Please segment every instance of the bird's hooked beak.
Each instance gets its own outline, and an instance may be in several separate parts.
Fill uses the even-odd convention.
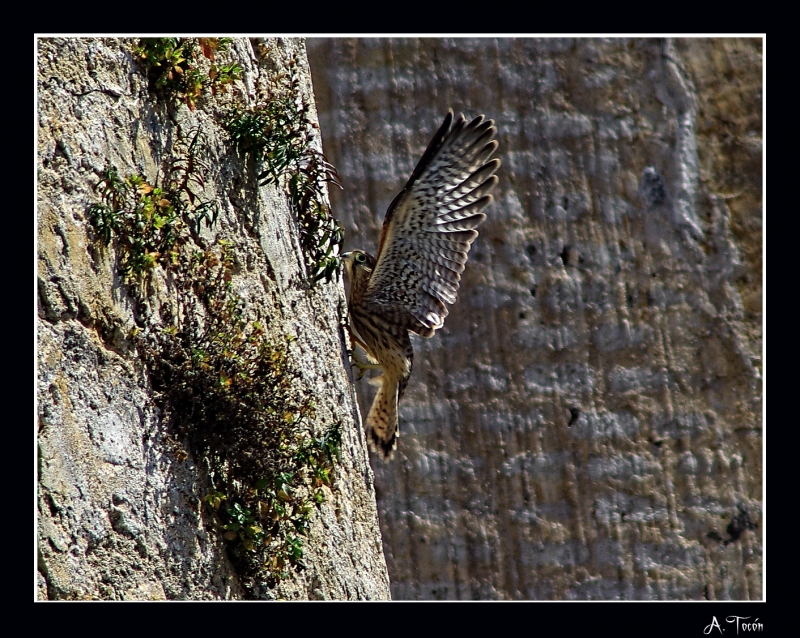
[[[354,259],[352,251],[344,253],[340,256],[345,269],[346,275],[349,281],[352,281],[353,273],[353,265]]]

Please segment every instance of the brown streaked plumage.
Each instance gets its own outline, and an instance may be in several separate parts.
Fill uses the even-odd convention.
[[[497,148],[495,123],[480,116],[468,123],[462,114],[455,118],[451,109],[403,189],[394,199],[385,215],[376,258],[360,250],[344,254],[343,260],[350,283],[348,302],[351,335],[384,374],[374,381],[381,383],[366,420],[368,442],[387,459],[395,448],[398,434],[398,403],[407,385],[412,370],[413,354],[409,331],[430,338],[443,324],[448,312],[447,304],[454,303],[471,244],[478,235],[476,228],[486,219],[482,211],[492,200],[490,192],[498,180],[494,174],[501,164],[498,159],[489,160]]]

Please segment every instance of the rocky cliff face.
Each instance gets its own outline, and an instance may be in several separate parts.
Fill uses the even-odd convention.
[[[227,52],[217,51],[217,67],[238,63],[238,79],[226,84],[210,78],[210,59],[199,55],[189,60],[202,71],[205,85],[195,96],[156,94],[131,40],[58,38],[38,42],[38,469],[39,599],[222,599],[252,597],[376,599],[390,596],[370,469],[348,369],[343,323],[344,299],[340,281],[313,284],[283,177],[260,187],[253,164],[235,150],[221,123],[229,108],[252,108],[283,75],[293,76],[298,100],[305,101],[312,126],[316,119],[303,41],[234,39]],[[224,278],[226,299],[235,299],[247,326],[258,316],[264,335],[248,332],[254,343],[278,344],[271,353],[294,372],[290,391],[303,401],[296,430],[317,437],[336,424],[340,429],[339,457],[329,478],[324,454],[314,467],[320,475],[296,493],[319,494],[320,505],[310,507],[303,545],[305,570],[297,572],[288,565],[279,583],[240,570],[245,534],[225,512],[238,497],[254,502],[257,486],[226,480],[233,460],[219,461],[219,449],[198,455],[189,424],[163,400],[180,384],[152,371],[176,365],[172,359],[142,356],[142,348],[174,334],[176,323],[207,325],[213,318],[209,289],[172,267],[199,253],[203,268]],[[207,219],[192,226],[169,217],[170,201],[157,200],[147,219],[153,234],[172,227],[179,236],[173,256],[144,250],[140,276],[125,276],[136,247],[114,230],[107,245],[89,209],[101,200],[109,166],[122,178],[139,174],[146,182],[130,192],[141,204],[171,177],[193,175],[185,205],[198,214],[198,202],[211,202]],[[294,493],[252,520],[266,534],[274,522],[300,520]],[[220,265],[219,239],[228,241],[230,260]],[[219,373],[219,385],[234,387],[238,381]],[[202,139],[202,157],[189,147]],[[195,371],[209,364],[201,356],[197,359]],[[299,415],[285,413],[288,423]]]
[[[762,59],[759,40],[553,39],[309,39],[308,47],[326,155],[338,166],[346,191],[333,196],[334,209],[347,228],[346,248],[375,249],[384,212],[409,175],[448,108],[496,119],[502,165],[495,201],[471,251],[459,298],[442,330],[431,340],[415,339],[414,373],[401,406],[399,451],[389,464],[373,459],[385,550],[394,598],[421,599],[755,599],[762,597],[761,206]],[[363,411],[374,391],[363,381],[358,390]]]

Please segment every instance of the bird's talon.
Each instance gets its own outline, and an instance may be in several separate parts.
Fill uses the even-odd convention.
[[[351,352],[352,366],[359,368],[359,374],[356,380],[361,380],[363,377],[366,370],[373,369],[377,369],[381,368],[381,364],[374,364],[360,360],[355,353],[356,352]]]

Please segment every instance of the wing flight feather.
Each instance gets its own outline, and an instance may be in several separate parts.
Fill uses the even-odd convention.
[[[462,114],[455,118],[451,109],[403,189],[390,205],[384,220],[375,267],[361,303],[377,305],[399,317],[405,318],[408,328],[424,336],[432,336],[435,330],[441,327],[448,312],[446,304],[454,304],[471,244],[478,234],[476,229],[487,217],[481,212],[492,200],[491,192],[498,180],[495,174],[500,165],[499,159],[490,159],[497,147],[495,123],[480,116],[468,123]]]

